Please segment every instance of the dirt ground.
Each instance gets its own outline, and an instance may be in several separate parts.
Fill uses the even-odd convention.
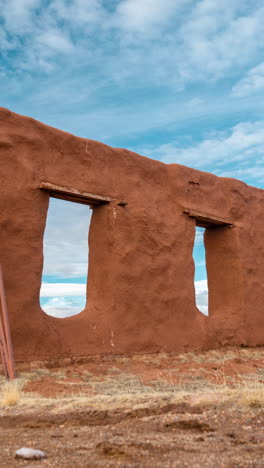
[[[178,467],[247,468],[264,467],[264,348],[242,348],[220,350],[196,354],[190,353],[169,355],[165,354],[126,356],[97,356],[50,363],[33,363],[29,366],[18,365],[18,383],[19,395],[13,406],[5,400],[6,384],[1,379],[0,418],[0,467],[121,467],[125,468],[156,467]],[[22,447],[31,447],[45,451],[48,457],[42,461],[27,461],[15,458],[15,451]]]

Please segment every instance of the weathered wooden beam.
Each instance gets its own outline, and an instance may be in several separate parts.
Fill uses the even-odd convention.
[[[196,222],[197,226],[209,228],[208,227],[218,227],[222,226],[231,227],[232,223],[230,219],[228,219],[205,213],[189,208],[185,208],[182,212],[188,215],[188,216],[196,219]]]
[[[62,186],[57,185],[47,182],[41,182],[40,186],[39,188],[50,193],[50,195],[56,198],[67,200],[89,205],[89,204],[94,205],[98,205],[108,203],[114,200],[109,197],[99,195],[86,192],[73,188]]]

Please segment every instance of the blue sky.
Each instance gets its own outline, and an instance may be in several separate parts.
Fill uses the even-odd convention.
[[[0,79],[1,105],[19,113],[31,116],[44,122],[80,136],[99,140],[116,147],[125,147],[164,162],[175,162],[224,176],[234,177],[264,189],[264,38],[264,0],[220,0],[110,0],[0,0],[0,42],[1,46]],[[58,238],[52,237],[44,243],[52,249],[52,272],[45,255],[45,285],[57,284],[57,290],[46,290],[44,301],[49,301],[50,306],[62,304],[76,309],[77,294],[62,296],[61,283],[80,284],[85,279],[84,271],[78,273],[76,265],[80,263],[81,249],[77,259],[72,257],[73,266],[62,272],[56,265],[64,262],[57,257],[62,247],[55,248]],[[81,218],[86,230],[86,214],[60,207],[54,202],[55,213],[67,212],[73,226]],[[205,288],[204,278],[198,268],[197,279],[200,292]],[[69,231],[68,248],[73,248],[76,232]],[[68,292],[74,292],[74,286],[68,286]],[[87,243],[87,231],[82,244]],[[55,215],[53,225],[58,226]]]

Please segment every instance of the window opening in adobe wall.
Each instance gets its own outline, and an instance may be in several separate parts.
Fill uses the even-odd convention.
[[[88,237],[92,210],[89,205],[82,204],[50,197],[46,226],[44,236],[44,261],[42,277],[42,282],[40,294],[40,303],[43,311],[48,315],[59,318],[63,318],[78,314],[84,309],[86,302],[86,293],[88,269]]]
[[[204,236],[205,228],[196,226],[195,237],[193,252],[193,256],[195,267],[194,286],[195,284],[195,298],[197,307],[203,314],[208,315],[208,285],[207,281],[206,258],[204,240]]]

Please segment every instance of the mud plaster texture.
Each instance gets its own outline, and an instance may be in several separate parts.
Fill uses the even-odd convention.
[[[76,137],[5,109],[0,108],[0,260],[3,270],[14,352],[16,361],[24,361],[103,353],[117,354],[143,352],[196,350],[227,345],[243,345],[252,346],[264,344],[263,284],[264,270],[264,221],[263,217],[264,191],[230,178],[223,178],[176,164],[167,165],[123,149],[116,149],[95,141]],[[79,315],[63,319],[50,317],[42,311],[39,300],[43,263],[43,239],[50,194],[40,189],[42,181],[111,198],[111,202],[94,207],[89,232],[89,264],[86,307]],[[209,317],[200,313],[195,304],[193,249],[196,219],[183,212],[186,207],[217,218],[230,220],[233,227],[206,228],[205,240],[209,290]],[[119,205],[120,199],[128,204]]]

